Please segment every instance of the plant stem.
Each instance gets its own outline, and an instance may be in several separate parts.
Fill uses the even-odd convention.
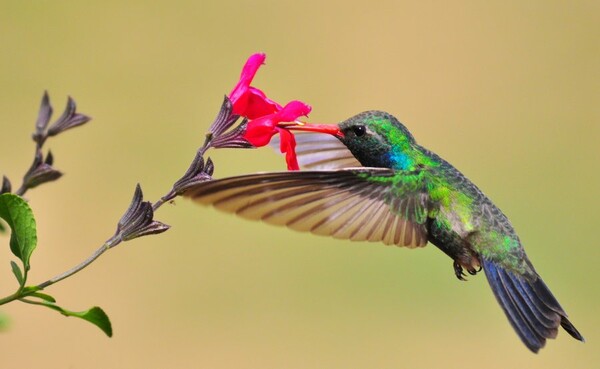
[[[26,173],[25,178],[27,174],[35,168],[36,160],[38,153],[42,151],[41,150],[46,139],[45,138],[40,141],[36,141],[35,153],[34,154],[34,159],[30,167]],[[15,193],[17,195],[23,197],[26,192],[27,192],[29,188],[25,182],[26,181],[24,181],[19,188]]]
[[[14,293],[10,295],[0,299],[0,305],[2,305],[20,298],[21,296],[22,289],[20,289]]]
[[[19,287],[16,292],[15,292],[11,295],[0,299],[0,305],[2,305],[20,298],[25,296],[28,294],[23,294],[24,288],[25,290],[25,285],[24,285],[27,279],[28,270],[27,272],[26,268],[24,271],[22,283]]]
[[[71,276],[84,269],[102,255],[102,254],[118,244],[122,241],[117,234],[108,240],[84,261],[72,268],[36,286],[38,290],[42,290],[47,287],[53,284]],[[155,203],[151,206],[154,212],[165,203],[171,200],[178,195],[172,190],[162,197]],[[17,299],[20,295],[20,291],[17,291],[17,293],[0,300],[0,305],[7,302]],[[203,155],[208,148],[212,137],[208,135],[204,145],[199,150]]]
[[[120,237],[120,233],[116,233],[101,246],[92,253],[89,257],[79,264],[68,270],[50,279],[35,286],[35,291],[42,290],[53,284],[69,277],[84,269],[92,263],[108,250],[122,242]],[[6,297],[0,299],[0,305],[16,300],[31,304],[44,305],[43,303],[25,299],[26,296],[33,291],[22,293],[25,289],[23,285],[16,292]],[[165,203],[177,197],[177,193],[172,190],[155,202],[152,206],[154,212]],[[209,149],[213,138],[212,134],[208,133],[203,145],[198,151],[202,156]],[[24,182],[19,189],[14,193],[22,197],[29,189]],[[42,148],[44,140],[36,142],[36,153]],[[35,157],[34,162],[31,167],[35,166]]]
[[[23,197],[28,188],[24,186],[26,185],[24,184],[22,184],[20,188],[16,191],[15,192],[16,195]]]
[[[169,193],[165,195],[155,202],[152,206],[152,210],[155,211],[159,208],[165,203],[170,201],[174,199],[177,195],[174,191],[170,191]]]
[[[41,290],[57,282],[69,277],[85,268],[93,262],[105,252],[116,245],[121,242],[121,240],[113,236],[94,252],[94,253],[81,263],[77,265],[69,270],[58,275],[36,286],[37,288]]]

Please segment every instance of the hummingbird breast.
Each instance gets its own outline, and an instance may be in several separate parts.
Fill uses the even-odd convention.
[[[491,208],[503,215],[479,189],[459,171],[450,164],[432,152],[427,152],[428,156],[432,158],[438,165],[432,170],[433,174],[430,180],[429,191],[430,197],[436,205],[435,210],[427,221],[428,240],[462,266],[469,271],[480,269],[480,251],[477,245],[473,244],[472,240],[474,236],[488,231],[488,224],[495,223],[486,218],[486,214],[480,209]],[[498,213],[491,216],[496,217]]]

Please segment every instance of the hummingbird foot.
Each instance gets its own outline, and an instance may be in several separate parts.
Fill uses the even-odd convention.
[[[457,278],[462,281],[467,281],[466,276],[468,275],[464,273],[465,268],[469,275],[473,276],[475,275],[482,270],[482,268],[480,264],[478,269],[471,265],[466,266],[468,265],[463,264],[456,260],[455,260],[453,264],[454,271]]]
[[[467,279],[463,277],[467,276],[466,275],[464,272],[463,268],[459,262],[458,261],[454,261],[453,266],[455,274],[458,279],[462,281],[467,281]]]
[[[467,272],[471,275],[473,276],[480,272],[482,269],[482,268],[480,265],[478,269],[472,268],[468,269]]]

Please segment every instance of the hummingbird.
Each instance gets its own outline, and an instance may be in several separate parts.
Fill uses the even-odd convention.
[[[515,331],[528,349],[536,354],[545,344],[547,339],[556,337],[560,326],[577,340],[584,341],[583,337],[569,320],[567,314],[532,265],[511,223],[501,210],[474,184],[452,165],[433,152],[418,144],[408,129],[393,116],[383,111],[366,111],[339,123],[335,130],[299,122],[286,128],[304,131],[326,132],[331,134],[306,133],[297,135],[297,153],[300,164],[309,170],[250,174],[214,180],[197,185],[184,194],[194,201],[251,219],[288,227],[295,230],[342,239],[374,242],[419,249],[430,242],[451,258],[455,276],[462,281],[467,274],[474,275],[483,271],[497,300]]]

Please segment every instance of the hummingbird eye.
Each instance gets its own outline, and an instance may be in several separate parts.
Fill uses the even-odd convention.
[[[358,137],[359,137],[363,136],[366,132],[366,127],[363,125],[358,125],[351,128],[354,134]]]

